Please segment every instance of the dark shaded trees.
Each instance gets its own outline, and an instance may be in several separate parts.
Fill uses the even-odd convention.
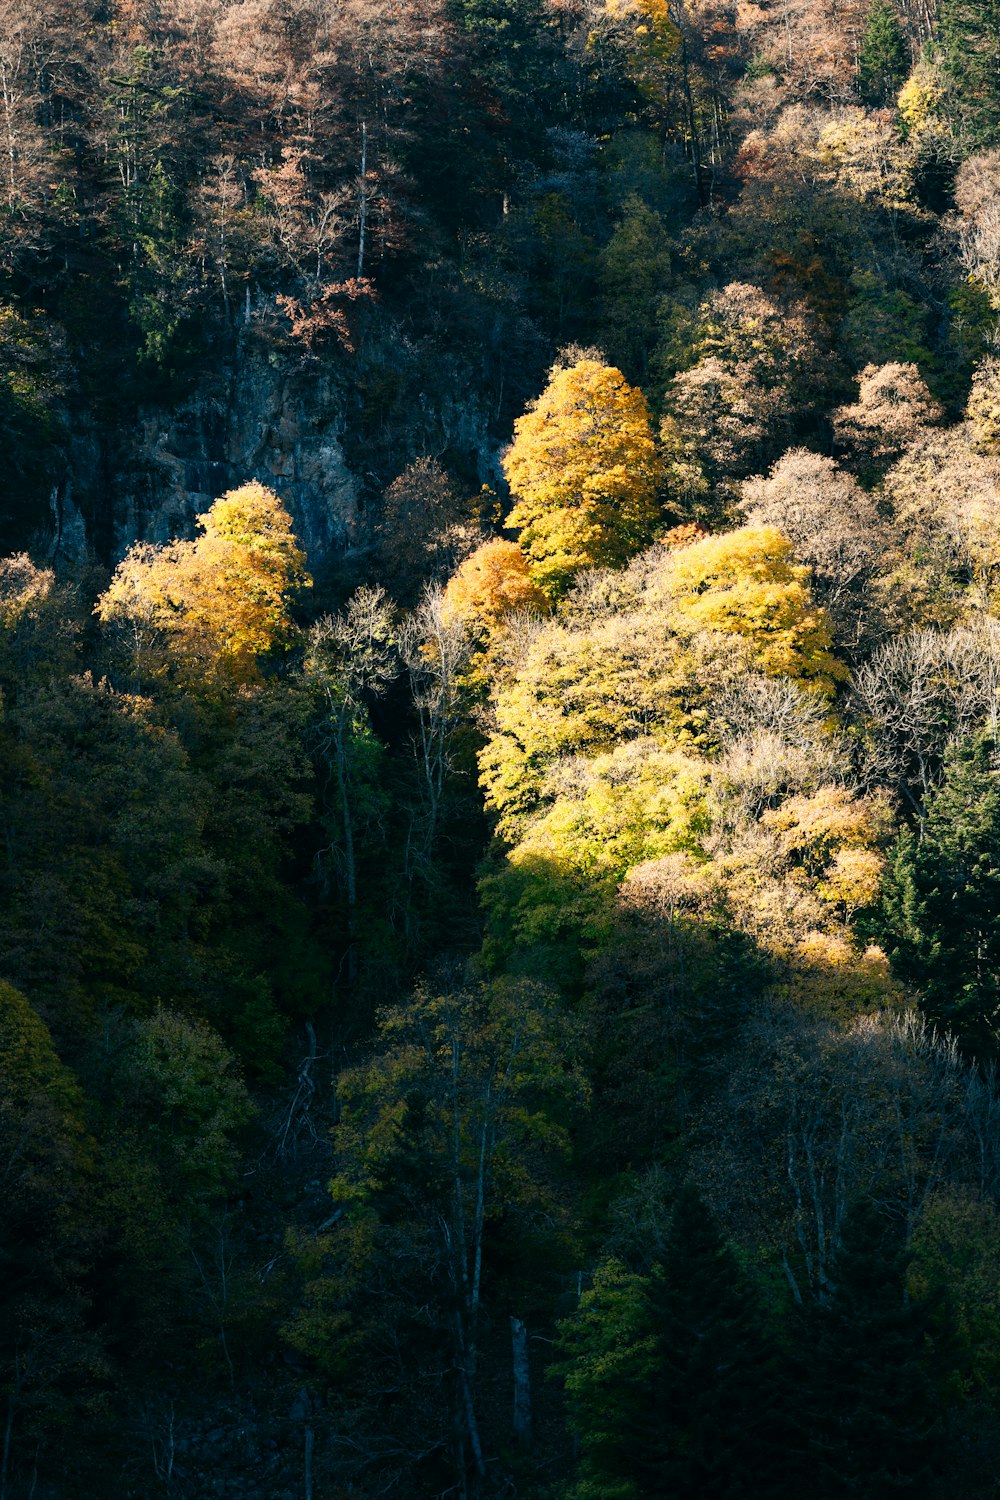
[[[860,1496],[876,1500],[901,1493],[928,1495],[939,1427],[938,1396],[932,1384],[927,1309],[911,1303],[906,1289],[905,1225],[862,1199],[851,1207],[843,1225],[840,1248],[832,1267],[833,1287],[828,1299],[817,1306],[804,1323],[802,1357],[812,1479],[810,1484],[816,1494],[833,1497]]]
[[[985,1058],[995,1055],[1000,1002],[1000,923],[1000,796],[992,741],[981,736],[959,741],[945,756],[943,784],[929,795],[920,832],[903,831],[890,861],[882,907],[885,937],[902,976],[920,988],[922,1009],[931,1021],[954,1032],[975,1055]]]

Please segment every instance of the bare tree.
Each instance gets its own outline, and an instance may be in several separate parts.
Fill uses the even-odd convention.
[[[742,485],[738,505],[751,526],[773,526],[791,540],[800,559],[812,567],[814,590],[832,616],[838,641],[853,653],[871,643],[878,630],[877,613],[868,588],[885,554],[887,542],[874,498],[829,458],[797,448],[784,455],[766,477],[751,478]]]
[[[445,610],[443,591],[428,587],[417,609],[404,620],[400,633],[400,651],[409,674],[417,725],[413,740],[419,794],[418,811],[413,820],[407,854],[407,864],[411,877],[419,871],[426,873],[434,849],[448,777],[453,768],[454,735],[463,715],[466,693],[461,671],[469,659],[470,645],[465,625]]]
[[[924,799],[939,777],[945,750],[953,741],[985,727],[996,736],[1000,717],[1000,624],[985,618],[975,625],[947,632],[919,631],[887,641],[855,674],[852,689],[853,713],[861,735],[861,774],[866,783],[888,785],[901,793],[919,816]]]

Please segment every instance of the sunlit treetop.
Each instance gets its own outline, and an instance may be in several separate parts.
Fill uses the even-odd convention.
[[[471,626],[494,627],[510,615],[520,612],[547,613],[549,600],[532,578],[526,556],[516,544],[500,537],[484,543],[463,562],[445,588],[443,604],[447,614]]]
[[[768,675],[783,675],[812,684],[828,692],[847,672],[831,653],[832,633],[826,610],[816,604],[809,589],[809,569],[794,563],[792,544],[772,527],[745,527],[725,534],[706,538],[674,552],[668,578],[674,624],[680,633],[708,631],[743,638],[750,647],[756,667]]]
[[[243,681],[256,675],[258,660],[289,644],[296,632],[289,610],[295,595],[311,583],[287,510],[273,492],[254,482],[222,495],[198,520],[203,534],[193,541],[175,541],[159,548],[143,542],[131,548],[119,565],[105,594],[99,600],[95,611],[105,624],[116,626],[129,645],[136,676],[159,675],[172,668],[188,679],[220,675]]]
[[[0,560],[0,626],[11,628],[27,613],[49,594],[54,584],[53,571],[37,567],[27,555],[22,553]]]
[[[565,367],[557,367],[535,405],[515,423],[515,438],[505,458],[504,469],[516,502],[507,523],[518,532],[536,583],[552,597],[564,593],[574,574],[584,567],[620,564],[650,541],[658,517],[657,494],[662,467],[652,435],[648,408],[642,392],[628,385],[620,371],[590,356]]]

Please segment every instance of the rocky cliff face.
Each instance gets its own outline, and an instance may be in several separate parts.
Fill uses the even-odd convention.
[[[191,533],[196,515],[224,490],[254,478],[274,488],[289,506],[299,535],[310,556],[322,559],[345,551],[358,539],[359,483],[347,464],[341,441],[346,419],[344,389],[333,370],[292,368],[262,349],[240,352],[227,369],[215,373],[174,409],[141,408],[135,421],[110,433],[100,433],[92,423],[74,421],[68,446],[66,474],[52,496],[53,551],[76,557],[89,547],[110,563],[138,538],[158,542]]]
[[[390,338],[368,349],[364,360],[336,355],[306,363],[245,330],[239,346],[174,407],[141,407],[135,417],[106,428],[80,412],[67,420],[64,473],[52,489],[48,537],[36,539],[40,549],[69,561],[91,552],[110,565],[136,540],[159,542],[192,533],[196,516],[227,489],[254,478],[274,489],[288,505],[314,571],[373,541],[378,517],[378,495],[413,457],[431,455],[454,462],[472,495],[481,483],[499,483],[499,449],[487,411],[462,360],[438,353],[435,359]]]

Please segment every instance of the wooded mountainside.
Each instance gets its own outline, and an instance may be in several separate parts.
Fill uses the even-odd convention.
[[[0,526],[0,1500],[377,1500],[889,1500],[974,1500],[995,1494],[1000,1432],[1000,8],[981,0],[0,0],[0,433],[7,468]]]

